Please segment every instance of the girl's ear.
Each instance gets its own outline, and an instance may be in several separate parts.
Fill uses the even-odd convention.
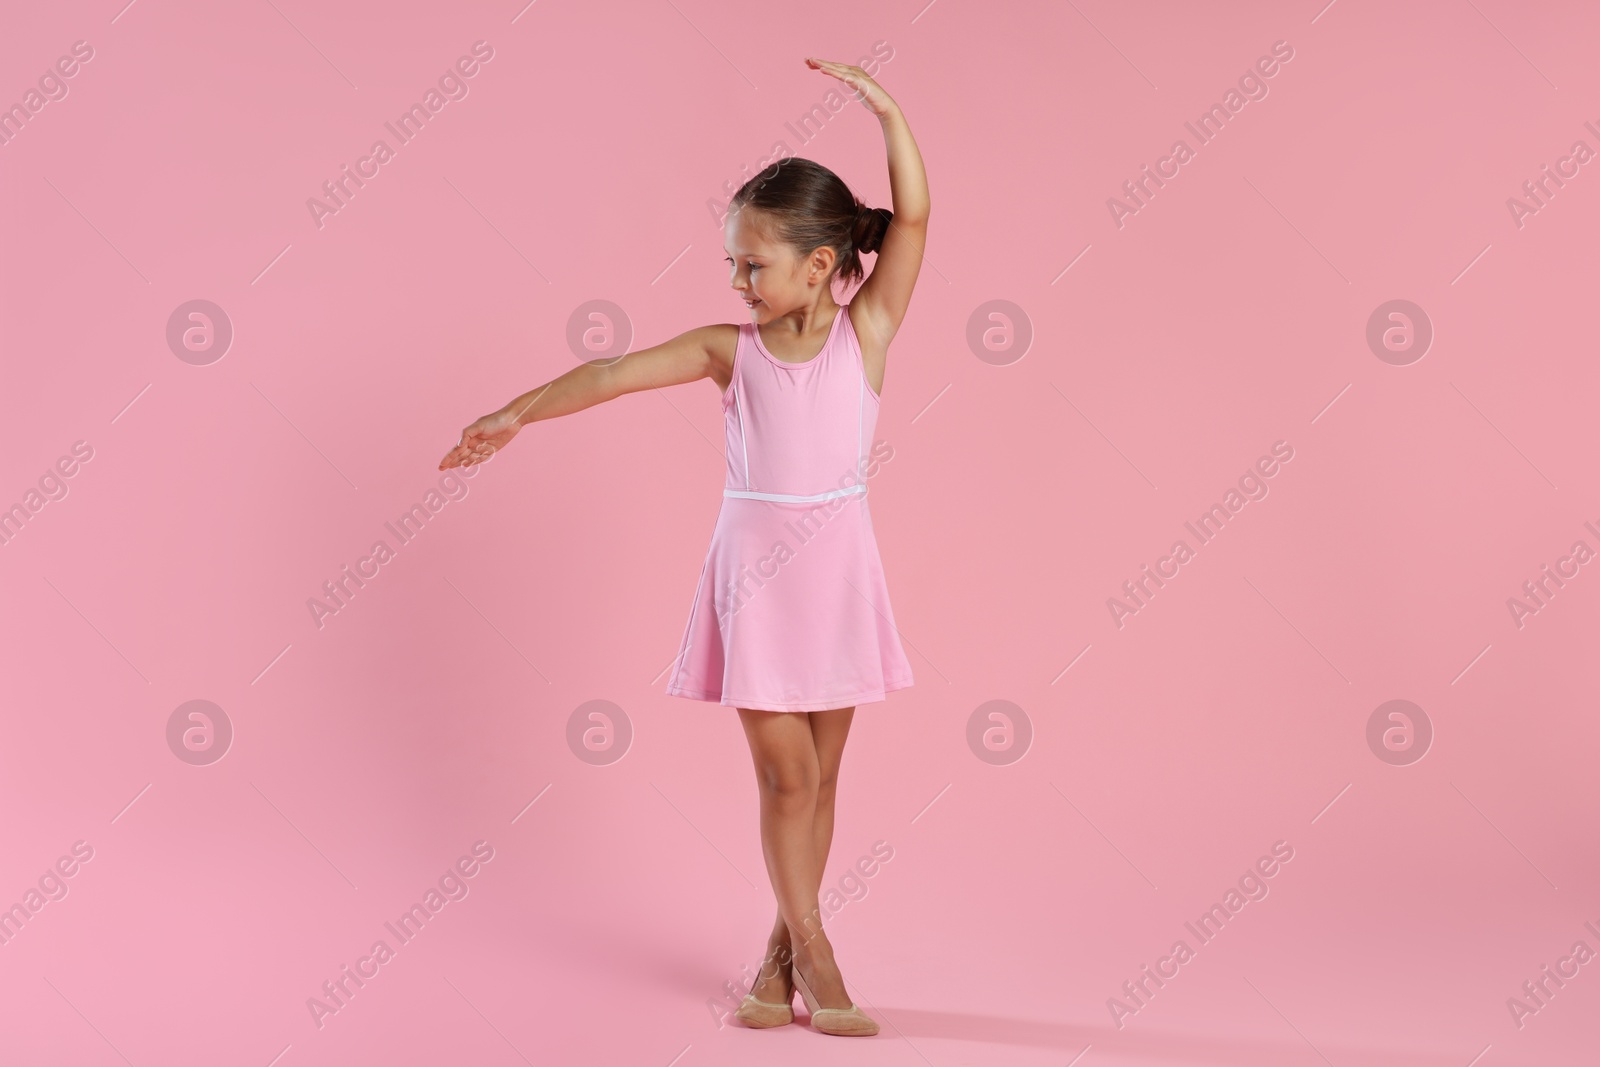
[[[818,282],[827,277],[833,269],[838,259],[836,251],[831,246],[823,245],[813,251],[808,262],[809,273],[813,282]]]

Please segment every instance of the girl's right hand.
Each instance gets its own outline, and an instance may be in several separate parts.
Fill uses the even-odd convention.
[[[488,460],[517,434],[522,425],[510,409],[502,409],[480,418],[463,430],[460,442],[446,454],[439,466],[440,470],[460,466],[471,466]]]

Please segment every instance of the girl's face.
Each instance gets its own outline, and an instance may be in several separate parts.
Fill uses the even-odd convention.
[[[745,302],[754,322],[765,322],[815,302],[817,289],[826,283],[835,259],[834,250],[824,246],[802,260],[790,246],[772,240],[758,213],[746,208],[730,213],[725,226],[727,261],[730,265],[730,285]]]

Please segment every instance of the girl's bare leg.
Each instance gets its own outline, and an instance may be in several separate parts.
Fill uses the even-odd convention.
[[[804,713],[810,719],[814,746],[818,756],[819,776],[813,836],[816,857],[817,889],[820,895],[821,880],[831,847],[835,817],[836,784],[843,751],[855,710],[851,707],[824,712]],[[758,980],[751,992],[756,998],[771,1003],[784,1003],[793,996],[793,987],[788,968],[792,951],[792,941],[780,908],[777,913]]]
[[[797,954],[821,1007],[846,1007],[851,1003],[833,959],[832,948],[823,929],[818,894],[833,831],[837,777],[854,707],[821,712],[793,713],[740,710],[754,760],[761,797],[761,828],[767,868],[780,904],[762,970],[751,992],[757,999],[780,1004],[793,992],[787,968],[791,951]]]

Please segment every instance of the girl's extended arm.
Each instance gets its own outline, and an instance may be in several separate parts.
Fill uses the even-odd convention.
[[[901,109],[878,84],[859,67],[808,58],[807,64],[844,82],[852,88],[865,107],[879,119],[887,149],[893,216],[880,248],[872,272],[851,300],[867,327],[878,334],[881,345],[887,346],[905,316],[920,269],[931,200],[922,158]]]
[[[719,334],[735,328],[726,324],[695,328],[654,347],[632,353],[606,365],[584,363],[516,398],[500,409],[475,421],[463,430],[460,442],[443,457],[439,470],[484,462],[513,438],[523,425],[580,411],[631,392],[692,381],[711,376],[715,365],[713,347]]]

